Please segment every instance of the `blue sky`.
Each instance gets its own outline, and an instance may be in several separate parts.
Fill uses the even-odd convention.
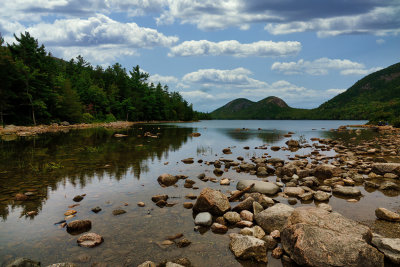
[[[28,31],[54,55],[68,60],[81,55],[93,65],[107,66],[119,62],[128,70],[137,65],[150,74],[150,82],[168,84],[171,91],[179,91],[199,111],[211,111],[236,98],[243,97],[256,101],[272,95],[280,97],[293,107],[313,108],[348,88],[358,80],[370,73],[400,61],[400,0],[333,0],[327,1],[315,0],[112,0],[15,0],[3,2],[0,8],[0,31],[7,42],[13,43],[13,34]]]

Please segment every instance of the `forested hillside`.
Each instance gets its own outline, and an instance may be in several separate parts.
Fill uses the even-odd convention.
[[[94,67],[80,56],[68,62],[54,57],[27,32],[16,37],[16,43],[8,44],[0,37],[0,124],[32,124],[58,122],[66,120],[73,123],[80,122],[125,120],[135,121],[140,120],[192,120],[204,118],[207,114],[195,112],[190,104],[177,92],[169,92],[167,85],[148,83],[149,74],[142,72],[137,65],[128,72],[118,63],[106,68],[99,66]]]

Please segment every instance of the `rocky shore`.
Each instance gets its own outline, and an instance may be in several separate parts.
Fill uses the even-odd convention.
[[[173,202],[167,194],[155,195],[136,204],[140,207],[155,205],[154,208],[168,208],[179,204],[193,213],[194,231],[203,232],[209,230],[215,234],[229,235],[229,241],[226,245],[237,259],[267,265],[269,256],[281,260],[283,266],[400,266],[400,238],[382,235],[363,223],[347,218],[333,209],[329,202],[333,198],[346,199],[349,206],[364,198],[361,188],[368,192],[377,190],[393,195],[400,195],[400,130],[386,126],[376,128],[380,134],[371,140],[360,143],[340,139],[312,138],[308,140],[292,140],[293,133],[287,133],[286,145],[281,147],[264,145],[253,149],[272,150],[259,157],[251,157],[239,156],[234,159],[229,157],[234,148],[226,148],[221,151],[226,157],[219,157],[212,161],[196,160],[213,171],[215,178],[200,172],[196,178],[185,175],[162,174],[156,179],[161,188],[178,187],[179,181],[184,181],[183,187],[187,189],[199,189],[198,183],[206,183],[199,194],[187,194],[183,203]],[[69,221],[76,212],[69,210],[65,214],[65,219],[57,223],[67,231],[79,235],[76,245],[91,248],[108,241],[94,233],[84,233],[90,231],[92,224],[90,220],[81,220]],[[390,210],[384,207],[380,207],[375,210],[375,218],[397,227],[400,223],[399,210]],[[160,246],[175,246],[179,249],[191,246],[191,242],[182,232],[160,241]],[[144,262],[137,266],[193,266],[188,258],[166,260],[157,264],[151,261]],[[309,154],[300,153],[285,159],[273,157],[274,151],[289,151],[294,152],[307,147]],[[234,179],[228,171],[254,176],[252,179]],[[223,193],[224,186],[236,184],[236,190]],[[111,213],[116,216],[124,216],[125,210],[121,208]],[[182,159],[183,164],[196,164],[195,158]],[[336,130],[340,132],[350,131],[362,132],[343,126]],[[60,263],[52,266],[76,266],[72,263]],[[74,198],[74,202],[79,202],[86,196],[82,195]],[[101,211],[101,207],[95,207],[91,210],[96,213]],[[335,151],[332,157],[323,154],[329,151]],[[7,266],[29,266],[13,263]]]

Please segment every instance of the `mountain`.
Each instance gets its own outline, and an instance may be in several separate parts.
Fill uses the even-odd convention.
[[[274,96],[270,96],[257,102],[254,102],[247,99],[243,98],[236,99],[217,109],[210,114],[212,118],[217,119],[286,119],[291,118],[296,111],[304,111],[302,110],[289,107],[286,102],[279,98]]]
[[[234,100],[210,113],[211,117],[215,119],[358,119],[369,120],[374,123],[381,121],[386,121],[400,125],[400,62],[386,68],[368,75],[356,83],[344,92],[338,95],[314,109],[299,109],[290,107],[281,99],[277,97],[271,96],[257,102],[253,102],[247,99],[242,98]]]
[[[368,75],[357,82],[347,90],[324,103],[312,111],[312,117],[324,119],[367,119],[375,122],[380,120],[387,121],[392,121],[400,118],[400,62],[386,68]]]

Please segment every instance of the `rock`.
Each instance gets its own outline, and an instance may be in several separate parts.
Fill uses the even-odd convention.
[[[375,214],[377,218],[387,221],[398,222],[400,222],[400,215],[397,213],[396,213],[384,208],[378,208],[375,210]]]
[[[341,169],[333,165],[327,164],[321,164],[323,165],[318,165],[315,169],[314,176],[318,177],[316,178],[326,179],[339,176],[341,175],[342,171]]]
[[[261,239],[266,235],[265,232],[260,226],[257,225],[255,226],[252,228],[251,228],[253,231],[252,235],[257,238],[260,239]]]
[[[320,208],[325,210],[329,212],[333,211],[332,210],[332,208],[329,204],[323,203],[319,203],[317,206],[317,208]]]
[[[67,232],[77,234],[85,232],[90,230],[92,225],[90,220],[76,220],[69,222],[67,225]]]
[[[222,193],[218,191],[214,190],[210,188],[204,188],[198,197],[195,204],[193,208],[194,211],[198,212],[202,212],[207,211],[213,214],[217,215],[221,215],[225,213],[226,211],[230,210],[230,206],[228,198]]]
[[[225,148],[221,151],[225,154],[232,154],[232,153],[230,148]]]
[[[168,203],[164,200],[160,200],[155,203],[158,207],[162,208],[166,206]]]
[[[395,264],[400,265],[400,238],[385,238],[379,235],[374,234],[372,240],[372,244],[380,251],[385,255],[385,257]]]
[[[174,185],[178,180],[179,179],[175,176],[168,174],[164,173],[159,176],[157,180],[160,185],[162,186],[166,186],[166,187]]]
[[[117,210],[113,210],[112,213],[112,214],[116,216],[119,215],[126,213],[126,211],[122,209],[115,209]]]
[[[267,256],[267,252],[265,242],[261,240],[254,237],[237,234],[233,233],[229,235],[230,239],[230,246],[229,244],[231,250],[237,258],[244,260],[252,259],[258,262],[262,262],[267,263],[268,261]]]
[[[265,236],[261,239],[265,242],[267,250],[272,250],[276,247],[278,243],[272,236],[268,235]]]
[[[247,187],[254,183],[254,187],[248,192],[256,192],[269,195],[273,195],[277,193],[280,189],[276,184],[269,182],[265,182],[257,180],[240,180],[237,184],[236,188],[238,189],[236,190],[242,190]]]
[[[88,233],[83,235],[78,238],[77,242],[79,246],[91,248],[99,245],[104,241],[103,237],[95,233]]]
[[[301,195],[299,195],[299,198],[304,201],[307,201],[313,199],[313,195],[315,195],[311,192],[307,192]]]
[[[156,267],[156,264],[154,262],[150,261],[146,261],[136,267]]]
[[[336,212],[330,213],[322,209],[311,207],[300,207],[293,211],[281,233],[281,240],[284,251],[299,265],[315,266],[384,266],[383,254],[369,244],[372,236],[371,230],[367,227],[344,217]]]
[[[48,267],[77,267],[79,266],[73,263],[65,262],[63,263],[57,263],[46,266]]]
[[[183,205],[184,208],[189,209],[193,208],[193,203],[189,202],[184,202]]]
[[[279,203],[255,215],[255,219],[258,225],[260,226],[268,233],[272,232],[273,230],[277,230],[281,231],[287,219],[292,213],[295,209],[285,204]]]
[[[280,231],[279,230],[275,230],[271,232],[270,235],[272,237],[275,239],[280,239]]]
[[[184,238],[182,239],[176,243],[179,248],[181,248],[189,246],[191,243],[191,241],[187,240],[189,239]]]
[[[215,168],[213,172],[216,176],[220,176],[224,173],[223,172],[221,169],[217,168]]]
[[[361,196],[361,192],[358,188],[354,187],[346,186],[338,186],[331,191],[335,194],[336,194],[344,196],[354,197]]]
[[[73,201],[78,202],[82,201],[84,197],[82,195],[78,195],[74,197],[73,200]]]
[[[183,267],[185,266],[175,263],[171,262],[167,262],[165,266],[166,267]]]
[[[283,251],[281,247],[276,247],[272,252],[271,256],[274,258],[278,259],[282,257],[283,253]]]
[[[9,264],[5,266],[7,267],[40,267],[40,262],[35,261],[25,258],[18,258]]]
[[[15,200],[20,201],[24,201],[28,199],[28,196],[24,195],[26,194],[17,193],[15,196]]]
[[[286,145],[289,147],[300,147],[300,145],[298,141],[296,140],[291,139],[291,140],[286,141]]]
[[[313,196],[316,201],[320,201],[321,202],[329,200],[329,199],[331,196],[331,194],[323,191],[316,191]]]
[[[260,204],[259,203],[254,201],[253,204],[253,214],[255,215],[263,211],[264,209],[264,207]]]
[[[195,137],[199,137],[202,135],[200,133],[196,132],[192,133],[191,132],[190,136]]]
[[[400,186],[393,182],[389,181],[386,181],[382,183],[379,187],[380,190],[400,190]]]
[[[251,227],[253,226],[253,222],[242,220],[238,222],[237,222],[235,226],[239,228],[247,227]]]
[[[398,175],[400,175],[400,163],[375,163],[373,164],[372,165],[372,172],[383,175],[386,173],[392,173]]]
[[[202,212],[198,214],[197,214],[195,218],[195,224],[198,225],[209,227],[212,223],[212,215],[208,212]]]
[[[188,158],[181,160],[181,161],[186,164],[190,164],[194,163],[194,162],[193,158]]]
[[[66,216],[68,216],[76,214],[78,212],[75,210],[68,210],[63,214]]]
[[[239,165],[240,169],[240,170],[245,171],[251,171],[256,169],[256,165],[249,163],[242,163]]]
[[[27,215],[30,216],[34,216],[38,214],[38,212],[36,211],[31,211],[27,212]]]
[[[241,221],[241,218],[239,213],[235,212],[228,212],[223,215],[223,216],[226,221],[229,221],[227,222],[231,224],[235,224],[240,221]]]
[[[139,202],[136,204],[140,207],[145,207],[145,203],[143,202]]]
[[[297,202],[298,202],[296,198],[289,198],[288,200],[288,204],[293,205],[297,204]]]
[[[228,230],[228,227],[224,225],[217,223],[213,223],[211,226],[211,228],[212,232],[217,233],[225,234]]]
[[[253,213],[247,210],[242,210],[240,213],[240,218],[247,221],[251,221],[252,223],[253,219]]]
[[[97,206],[97,207],[91,209],[92,212],[97,213],[101,211],[102,209],[101,208]]]
[[[239,212],[243,210],[251,210],[252,206],[255,201],[252,197],[247,197],[246,199],[241,202],[236,206],[232,209],[235,211],[237,211]]]
[[[188,194],[184,197],[187,199],[193,199],[191,200],[197,199],[197,196],[193,194]]]
[[[165,240],[161,242],[161,245],[166,246],[168,246],[174,244],[174,242],[170,240]]]
[[[280,149],[280,147],[278,146],[271,146],[271,150],[274,151],[279,151]]]
[[[287,196],[296,197],[305,193],[304,189],[303,189],[300,187],[285,187],[284,190],[284,192]]]
[[[156,203],[161,200],[167,201],[169,197],[167,196],[169,195],[156,195],[152,197],[152,201],[155,203]]]
[[[225,178],[220,181],[220,185],[230,185],[230,180],[226,178]]]

